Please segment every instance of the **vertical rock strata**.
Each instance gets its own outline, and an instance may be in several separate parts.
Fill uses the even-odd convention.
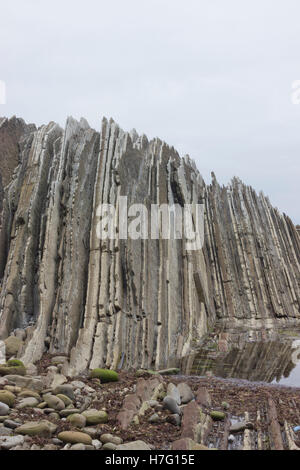
[[[235,177],[227,187],[221,187],[213,174],[212,184],[207,186],[189,156],[181,159],[175,150],[158,139],[150,141],[144,136],[124,132],[112,121],[103,120],[101,133],[92,130],[84,119],[78,122],[69,117],[64,131],[54,122],[37,130],[23,131],[19,145],[18,166],[7,182],[3,195],[0,241],[0,271],[2,288],[0,298],[0,338],[5,338],[17,329],[25,330],[25,340],[21,356],[27,363],[39,359],[44,351],[69,354],[69,374],[100,366],[160,368],[188,353],[193,345],[217,319],[235,322],[246,320],[254,327],[256,322],[291,324],[300,320],[299,257],[300,238],[291,220],[274,209],[263,194],[259,195]],[[128,210],[134,203],[147,206],[149,234],[151,230],[151,204],[204,204],[204,249],[189,250],[185,239],[123,239],[126,220],[119,220],[118,208],[127,196]],[[99,206],[111,203],[116,209],[115,218],[118,229],[114,239],[100,239],[98,231],[100,219]],[[6,140],[0,140],[0,160]],[[0,137],[4,122],[0,120]]]

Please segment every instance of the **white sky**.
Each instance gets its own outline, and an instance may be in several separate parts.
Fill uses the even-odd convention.
[[[0,106],[0,115],[10,116],[14,114],[38,125],[54,120],[63,125],[67,116],[85,117],[93,127],[99,130],[102,116],[113,117],[125,131],[134,128],[151,138],[157,136],[174,146],[182,154],[188,153],[193,158],[208,184],[212,169],[220,182],[226,184],[234,174],[271,197],[271,203],[292,217],[294,223],[300,223],[299,191],[300,175],[300,105],[291,104],[292,82],[300,78],[300,0],[106,0],[53,0],[49,2],[38,0],[0,0],[0,80],[6,81],[7,103]]]

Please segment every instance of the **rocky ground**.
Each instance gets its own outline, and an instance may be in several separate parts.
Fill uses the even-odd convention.
[[[300,423],[300,389],[206,377],[154,374],[144,371],[120,372],[118,382],[103,383],[87,376],[71,378],[64,376],[61,372],[65,358],[46,355],[36,366],[27,366],[26,375],[6,375],[0,378],[0,449],[5,450],[60,450],[65,449],[90,450],[157,449],[161,450],[250,449],[266,450],[271,449],[300,449],[300,433],[294,430]]]

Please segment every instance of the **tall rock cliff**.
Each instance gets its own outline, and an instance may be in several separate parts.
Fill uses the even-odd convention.
[[[300,239],[291,220],[272,207],[268,199],[234,178],[228,187],[221,187],[213,174],[211,185],[206,185],[190,157],[181,158],[174,148],[157,139],[151,141],[135,132],[125,133],[115,122],[103,119],[101,133],[90,128],[85,119],[78,122],[69,117],[64,131],[55,122],[29,132],[27,128],[18,137],[18,165],[4,191],[0,240],[0,271],[1,279],[0,314],[0,339],[20,332],[24,342],[20,355],[25,362],[35,362],[44,352],[68,354],[69,358],[68,374],[99,366],[116,367],[164,367],[171,361],[183,357],[217,320],[271,325],[300,323]],[[109,203],[118,209],[125,195],[129,205],[142,204],[150,210],[152,204],[202,204],[204,208],[204,244],[202,249],[190,250],[186,239],[123,239],[120,234],[124,220],[119,220],[116,210],[116,224],[119,228],[114,239],[99,239],[99,205]],[[0,160],[5,158],[6,140],[0,139]]]

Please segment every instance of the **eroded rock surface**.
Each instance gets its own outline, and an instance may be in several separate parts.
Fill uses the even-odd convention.
[[[291,220],[274,209],[264,194],[258,194],[235,177],[227,187],[221,187],[213,174],[212,184],[206,185],[194,164],[188,156],[181,158],[174,149],[158,139],[150,141],[144,136],[123,132],[115,122],[104,119],[100,134],[91,128],[83,118],[80,123],[69,117],[64,131],[53,122],[38,129],[27,129],[18,145],[18,165],[4,193],[0,239],[0,272],[2,279],[0,302],[0,339],[16,334],[23,341],[18,355],[27,364],[36,362],[44,352],[68,356],[70,360],[60,364],[65,375],[99,367],[136,367],[158,369],[187,354],[195,343],[217,319],[292,324],[300,321],[299,304],[299,255],[300,239]],[[96,233],[99,222],[99,205],[109,203],[118,208],[124,196],[128,197],[128,205],[143,204],[150,210],[152,204],[204,204],[204,249],[189,250],[186,240],[145,239],[133,240],[120,238],[124,220],[118,220],[119,230],[114,240],[100,240]],[[10,138],[4,136],[0,142],[2,150]],[[1,121],[0,134],[7,122]]]

